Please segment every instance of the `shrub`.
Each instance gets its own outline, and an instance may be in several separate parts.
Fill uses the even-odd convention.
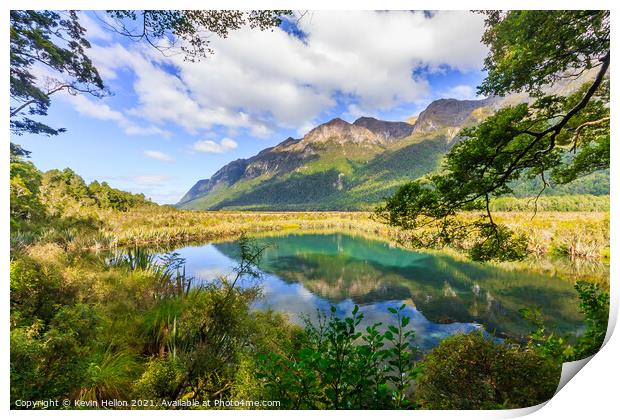
[[[55,267],[43,265],[28,258],[10,261],[10,297],[12,321],[17,324],[25,323],[30,324],[34,318],[48,323],[53,317],[59,304],[68,303],[72,300],[71,293],[63,285],[62,277]]]
[[[583,281],[576,283],[575,288],[580,296],[580,310],[584,314],[586,323],[586,331],[583,336],[579,337],[575,350],[575,359],[581,359],[595,354],[602,346],[606,335],[609,317],[609,310],[610,300],[609,293],[602,290],[595,284]]]
[[[527,255],[527,237],[523,234],[517,235],[504,225],[497,225],[489,223],[476,223],[479,230],[479,236],[467,254],[475,261],[488,261],[492,260],[503,261],[523,260]]]
[[[89,368],[99,343],[97,339],[101,332],[101,318],[94,309],[86,305],[80,304],[73,306],[65,306],[59,309],[47,327],[37,322],[31,326],[13,329],[11,335],[11,402],[18,400],[58,399],[76,396],[76,391],[88,384]]]
[[[149,361],[143,374],[135,383],[133,388],[135,397],[141,399],[172,399],[177,398],[175,394],[182,378],[183,371],[177,359],[165,358],[154,358]]]
[[[457,335],[444,340],[422,360],[422,371],[416,382],[416,398],[421,407],[427,409],[483,409],[520,408],[539,404],[551,398],[558,385],[561,370],[560,365],[534,351],[510,344],[497,342],[486,338],[479,332]]]
[[[350,316],[343,319],[335,315],[333,306],[329,318],[320,317],[317,325],[308,323],[306,329],[307,339],[300,349],[287,356],[271,353],[258,356],[258,376],[261,380],[266,394],[263,398],[281,401],[282,408],[309,409],[363,409],[407,408],[414,406],[409,396],[416,372],[412,358],[414,348],[409,344],[414,332],[406,329],[410,319],[402,314],[405,304],[398,308],[390,308],[397,318],[397,325],[390,325],[383,334],[378,331],[379,324],[367,327],[364,334],[357,329],[363,318],[356,305]]]
[[[137,370],[140,366],[135,356],[128,351],[116,351],[110,346],[105,351],[95,355],[94,359],[89,363],[82,386],[77,393],[77,398],[81,400],[86,400],[90,401],[97,400],[125,399],[129,393]]]
[[[582,335],[575,337],[571,336],[567,337],[556,336],[548,331],[541,319],[540,311],[532,311],[528,309],[521,309],[521,314],[537,328],[530,333],[527,347],[546,357],[551,358],[560,363],[582,359],[593,355],[601,348],[606,335],[609,316],[609,294],[603,290],[597,285],[586,281],[579,281],[574,285],[580,299],[579,309],[584,314],[586,329]]]
[[[21,228],[29,228],[29,224],[36,221],[41,218],[44,212],[44,207],[41,202],[39,196],[39,190],[41,183],[41,175],[32,162],[28,162],[19,157],[12,155],[10,165],[10,224],[12,230],[18,230]]]

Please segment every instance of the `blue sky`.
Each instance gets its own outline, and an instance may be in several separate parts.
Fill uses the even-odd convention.
[[[165,57],[152,48],[107,31],[101,23],[102,13],[82,13],[81,18],[92,46],[89,54],[113,95],[102,99],[62,94],[53,98],[46,122],[55,127],[65,127],[67,132],[53,138],[26,135],[12,140],[32,152],[32,160],[42,170],[71,167],[88,182],[96,179],[133,192],[143,192],[158,203],[175,203],[197,180],[207,178],[229,161],[248,157],[291,136],[299,138],[314,126],[336,117],[351,121],[363,115],[390,120],[403,120],[420,112],[434,99],[449,97],[471,100],[484,75],[481,69],[486,50],[479,40],[483,30],[482,17],[468,12],[440,12],[425,16],[422,12],[313,12],[296,22],[287,22],[274,31],[240,30],[223,39],[214,38],[211,44],[216,53],[196,63],[184,62],[181,56]],[[40,77],[62,77],[37,68]]]

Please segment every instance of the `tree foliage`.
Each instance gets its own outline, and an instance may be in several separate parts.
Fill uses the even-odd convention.
[[[609,13],[605,11],[513,11],[487,13],[486,28],[483,40],[491,49],[484,65],[489,74],[480,87],[480,93],[495,95],[524,91],[532,97],[532,102],[505,107],[476,126],[461,131],[462,140],[446,156],[441,171],[424,179],[411,182],[404,186],[377,211],[390,224],[407,228],[432,225],[436,227],[437,233],[430,245],[451,243],[466,228],[476,231],[479,237],[477,250],[485,249],[489,252],[474,252],[472,256],[481,260],[522,258],[523,252],[505,253],[500,247],[518,249],[521,241],[493,221],[490,204],[493,198],[511,193],[514,183],[524,177],[541,177],[543,191],[549,184],[549,175],[559,184],[571,182],[578,177],[609,166],[609,81],[607,74],[610,62],[609,49]],[[547,89],[551,83],[573,79],[589,71],[595,72],[595,76],[569,95],[550,94]],[[466,227],[454,223],[456,213],[464,210],[483,211],[485,220]]]
[[[514,92],[525,91],[535,96],[543,96],[545,87],[563,79],[572,78],[592,68],[599,67],[609,53],[610,39],[609,11],[578,10],[574,11],[512,11],[508,12],[494,11],[486,12],[486,30],[481,41],[490,47],[490,52],[484,62],[488,75],[479,88],[479,93],[487,95],[502,95]]]
[[[602,346],[604,342],[608,328],[610,299],[609,293],[602,290],[594,284],[585,281],[581,281],[576,283],[575,287],[580,297],[580,311],[584,314],[586,321],[586,331],[578,340],[574,357],[577,359],[588,357],[596,353]]]
[[[62,214],[70,207],[94,207],[121,211],[125,211],[138,206],[152,204],[143,194],[134,194],[111,187],[105,182],[94,181],[87,185],[85,181],[70,168],[62,170],[53,169],[42,174],[41,187],[41,198],[49,213],[56,214]]]
[[[32,118],[46,115],[50,104],[50,95],[65,90],[72,94],[85,93],[101,96],[106,93],[102,79],[86,52],[90,45],[85,36],[85,30],[80,24],[76,11],[64,12],[25,10],[11,10],[10,15],[10,83],[11,106],[10,111],[12,133],[18,135],[29,133],[49,135],[56,135],[66,130],[62,128],[54,128]]]
[[[41,173],[32,162],[26,160],[23,153],[15,153],[15,149],[11,147],[10,176],[10,219],[12,248],[23,248],[34,242],[42,242],[55,243],[66,248],[72,246],[89,248],[88,243],[100,245],[107,241],[101,230],[103,223],[100,211],[123,212],[139,207],[155,205],[142,194],[135,194],[110,187],[107,183],[94,181],[87,185],[82,178],[69,168]]]
[[[214,52],[210,45],[209,35],[215,35],[221,38],[226,38],[231,31],[238,30],[246,26],[255,29],[265,30],[277,27],[282,23],[281,17],[292,12],[283,10],[254,10],[250,11],[236,10],[119,10],[107,12],[114,20],[114,24],[108,26],[118,33],[134,40],[143,40],[156,49],[166,55],[182,54],[187,61],[197,61]]]
[[[65,128],[54,128],[39,119],[47,114],[53,94],[63,91],[73,95],[89,94],[99,97],[109,94],[100,75],[86,51],[91,47],[85,29],[81,24],[76,11],[14,10],[10,12],[10,92],[11,96],[10,123],[12,134],[19,135],[30,133],[51,136],[64,132]],[[147,10],[107,11],[114,24],[107,24],[107,28],[136,41],[143,40],[163,53],[183,53],[188,60],[195,61],[213,52],[209,44],[211,35],[225,37],[232,31],[247,26],[264,30],[276,27],[281,23],[281,16],[291,12],[274,10],[262,11],[190,10],[182,11]]]
[[[19,229],[27,224],[39,221],[44,213],[44,207],[39,198],[39,191],[41,184],[41,174],[32,162],[24,160],[22,156],[11,153],[10,170],[10,217],[11,229]]]

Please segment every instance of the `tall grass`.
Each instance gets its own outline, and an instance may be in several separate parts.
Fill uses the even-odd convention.
[[[108,268],[112,267],[124,269],[128,271],[133,271],[140,270],[144,272],[148,272],[155,280],[153,287],[155,298],[160,299],[179,296],[189,293],[192,284],[193,278],[186,275],[185,266],[185,260],[180,257],[178,253],[166,253],[159,256],[147,249],[142,247],[134,247],[123,250],[118,248],[112,251],[111,255],[105,259],[105,263]]]
[[[98,229],[88,231],[69,228],[59,229],[51,227],[37,234],[17,232],[11,236],[12,249],[23,248],[35,242],[55,243],[69,251],[86,250],[97,251],[122,247],[158,246],[171,248],[184,243],[228,240],[236,238],[243,234],[250,236],[266,236],[290,233],[324,233],[341,232],[388,241],[403,246],[411,245],[412,233],[386,225],[374,219],[373,214],[368,212],[288,212],[186,211],[167,207],[145,206],[122,212],[107,210],[98,210],[97,218],[103,221]],[[535,216],[530,212],[497,212],[494,217],[495,221],[506,225],[518,234],[525,234],[528,239],[528,252],[533,255],[563,255],[575,258],[598,259],[608,254],[609,242],[609,212],[538,212]],[[454,247],[467,250],[475,238],[466,236]],[[458,216],[465,222],[472,222],[480,216],[475,213],[463,213]],[[432,235],[432,231],[420,233]]]
[[[110,213],[105,216],[109,226],[104,234],[115,235],[114,244],[127,246],[142,245],[173,245],[187,242],[210,241],[231,239],[245,233],[251,236],[280,235],[286,233],[341,232],[390,241],[406,246],[410,241],[411,233],[388,226],[374,219],[372,213],[364,212],[222,212],[184,211],[162,207],[138,208],[124,214]],[[561,254],[577,258],[600,258],[609,246],[609,212],[539,212],[535,216],[530,212],[500,212],[495,215],[496,222],[505,224],[518,234],[523,233],[528,237],[528,251],[534,255],[556,255]],[[479,216],[473,213],[464,213],[459,216],[464,221],[471,221]],[[466,249],[469,243],[457,244]]]

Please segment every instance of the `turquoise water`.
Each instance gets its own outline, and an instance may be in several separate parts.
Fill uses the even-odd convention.
[[[583,330],[582,318],[578,310],[578,299],[570,281],[527,271],[508,270],[493,266],[464,261],[447,255],[412,252],[381,242],[341,234],[319,235],[305,234],[262,239],[258,242],[269,244],[259,265],[262,275],[258,281],[263,289],[263,297],[255,304],[258,309],[270,308],[287,313],[293,322],[302,323],[304,318],[316,319],[317,310],[329,312],[329,306],[335,306],[339,315],[347,315],[357,303],[365,316],[364,325],[378,322],[393,323],[393,317],[386,308],[405,303],[407,313],[416,332],[415,344],[422,349],[429,349],[450,334],[481,329],[498,338],[523,338],[533,327],[518,314],[521,308],[540,309],[546,325],[559,334],[578,333]],[[237,262],[238,250],[236,242],[224,242],[195,246],[188,246],[175,250],[185,259],[187,273],[196,278],[195,282],[208,281],[223,275],[229,275]],[[244,280],[253,284],[258,280]]]

